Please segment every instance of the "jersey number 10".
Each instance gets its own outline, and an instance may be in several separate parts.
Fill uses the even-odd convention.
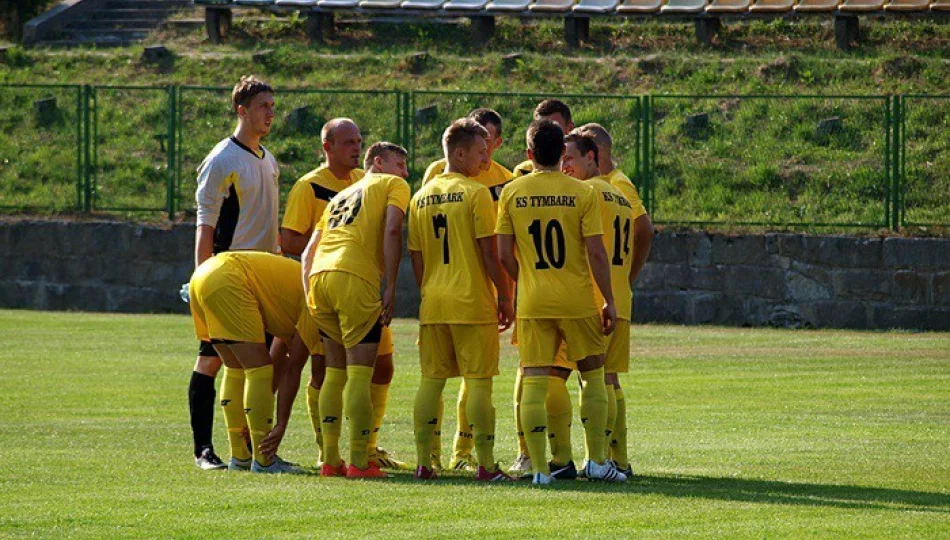
[[[528,231],[532,237],[538,260],[535,264],[535,268],[539,270],[548,269],[552,267],[559,269],[565,265],[565,239],[562,226],[556,219],[548,221],[542,234],[541,220],[537,219],[529,224]]]

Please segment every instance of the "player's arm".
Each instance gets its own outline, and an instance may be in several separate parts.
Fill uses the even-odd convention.
[[[322,236],[322,228],[318,228],[313,233],[301,257],[302,279],[304,294],[305,298],[309,297],[309,277],[313,264],[313,258]]]
[[[195,264],[196,268],[213,255],[213,245],[214,227],[210,225],[198,225],[196,231],[195,256]]]
[[[297,231],[287,228],[280,228],[280,243],[283,254],[301,255],[309,242],[312,234],[303,234]]]
[[[296,333],[290,345],[290,351],[288,359],[282,361],[286,363],[282,370],[282,375],[278,383],[277,396],[277,415],[276,424],[260,444],[260,450],[264,455],[271,456],[276,453],[284,435],[291,416],[292,408],[300,386],[301,374],[309,356],[309,351],[299,335]]]
[[[384,231],[383,245],[385,286],[382,301],[382,310],[380,322],[387,327],[393,318],[397,275],[402,253],[402,232],[405,213],[403,209],[389,204],[386,208],[386,219]]]
[[[508,277],[501,269],[495,236],[490,236],[477,239],[482,260],[488,274],[495,286],[497,293],[499,331],[507,330],[512,324],[514,316],[508,284]]]
[[[410,250],[409,253],[413,271],[415,280],[419,288],[421,289],[424,273],[424,259],[422,253],[418,251]]]
[[[518,263],[515,254],[515,237],[511,234],[498,234],[499,257],[505,270],[515,283],[517,282],[519,273]]]
[[[227,184],[231,174],[224,174],[216,161],[213,159],[203,162],[199,168],[196,193],[197,223],[195,249],[195,262],[197,267],[213,255],[213,246],[214,232],[227,191]]]
[[[634,220],[634,251],[632,265],[630,275],[630,285],[633,286],[634,282],[647,261],[651,249],[654,236],[654,228],[651,220],[648,214],[643,214]]]
[[[616,323],[617,315],[610,279],[610,268],[606,250],[603,244],[602,235],[586,236],[584,240],[592,275],[605,300],[605,305],[603,309],[604,332],[607,336],[613,331]]]

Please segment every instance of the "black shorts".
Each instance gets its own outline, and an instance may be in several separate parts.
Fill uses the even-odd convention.
[[[212,342],[203,340],[199,342],[198,356],[219,358],[219,355],[213,346]],[[271,347],[274,337],[274,336],[268,333],[265,333],[265,342],[268,349]]]

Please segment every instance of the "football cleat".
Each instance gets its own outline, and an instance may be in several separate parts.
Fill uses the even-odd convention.
[[[414,478],[420,480],[429,480],[436,479],[438,476],[436,472],[432,469],[426,467],[420,464],[416,469],[414,474]]]
[[[214,452],[213,448],[209,446],[204,448],[201,452],[200,455],[195,458],[195,463],[197,467],[203,470],[219,470],[228,468],[228,465],[223,462]]]
[[[327,463],[323,464],[320,471],[320,476],[327,477],[343,477],[347,476],[347,468],[346,463],[341,461],[341,463],[339,466],[335,467]]]
[[[382,471],[377,465],[370,463],[366,469],[361,469],[352,464],[347,468],[346,477],[350,479],[364,479],[387,478],[388,474]]]
[[[378,468],[384,468],[398,470],[409,470],[409,465],[392,457],[387,450],[381,447],[376,447],[375,450],[370,450],[369,461],[371,464],[375,464]]]
[[[540,486],[552,484],[555,479],[550,475],[542,473],[535,473],[532,478],[532,484]]]
[[[551,472],[551,476],[557,480],[575,480],[578,476],[578,472],[573,461],[569,461],[566,465],[557,464],[553,462],[549,462],[549,468]]]
[[[484,467],[478,466],[475,478],[477,481],[490,482],[504,482],[515,481],[515,479],[502,471],[496,463],[494,470],[490,471]]]
[[[453,457],[449,464],[449,468],[456,471],[463,471],[476,470],[478,466],[477,462],[471,454],[470,454]]]
[[[254,460],[250,469],[252,473],[281,474],[303,474],[303,470],[296,466],[280,459],[276,458],[270,465],[264,466]]]
[[[524,454],[520,454],[516,459],[514,463],[509,470],[510,473],[530,473],[532,470],[532,463],[531,459],[528,455]]]
[[[596,480],[610,482],[622,482],[626,481],[627,477],[608,462],[602,464],[598,464],[589,459],[584,468],[584,476],[590,480]]]
[[[243,460],[231,457],[229,463],[227,467],[229,471],[249,471],[252,466],[252,458],[250,458]]]
[[[431,453],[430,458],[430,468],[435,472],[439,472],[442,470],[442,466],[440,456]]]

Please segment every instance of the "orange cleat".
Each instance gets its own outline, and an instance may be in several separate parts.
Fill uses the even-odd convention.
[[[376,464],[370,463],[366,469],[361,469],[352,464],[351,463],[346,472],[346,477],[352,479],[364,479],[383,478],[387,478],[389,475],[382,471]]]
[[[320,476],[327,477],[347,477],[347,466],[345,462],[341,462],[339,466],[335,467],[326,463],[321,466]]]
[[[432,469],[426,467],[422,465],[419,465],[416,470],[414,474],[414,478],[420,480],[430,480],[434,479],[438,477],[437,473]]]

